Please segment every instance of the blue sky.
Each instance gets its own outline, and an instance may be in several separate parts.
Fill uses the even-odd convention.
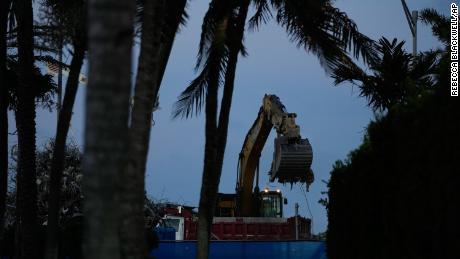
[[[229,193],[234,192],[236,176],[237,158],[248,130],[255,119],[265,93],[278,95],[288,111],[297,113],[297,123],[301,128],[301,136],[309,138],[314,150],[313,170],[316,179],[307,195],[313,218],[313,229],[315,233],[325,231],[327,226],[326,210],[316,202],[322,197],[321,192],[326,190],[326,185],[320,180],[328,180],[333,163],[339,159],[344,159],[349,152],[360,144],[367,124],[373,118],[373,114],[366,104],[366,100],[358,96],[358,89],[353,89],[348,83],[336,87],[320,66],[316,57],[295,46],[287,37],[283,29],[271,21],[256,32],[247,32],[245,41],[249,56],[239,60],[237,71],[235,89],[220,191]],[[195,76],[193,69],[195,62],[202,18],[208,6],[208,1],[194,0],[188,4],[189,20],[177,36],[160,91],[160,110],[154,114],[155,125],[152,131],[146,176],[146,190],[152,197],[192,205],[198,204],[202,173],[204,146],[204,115],[186,120],[171,120],[172,107],[179,94]],[[360,31],[374,39],[384,36],[390,39],[396,38],[406,41],[406,48],[411,53],[412,43],[409,29],[399,0],[378,1],[374,0],[338,0],[335,5],[347,13],[358,25]],[[300,214],[309,217],[306,200],[298,186],[291,187],[269,182],[266,174],[269,170],[272,157],[274,132],[267,142],[261,158],[261,187],[280,188],[289,202],[285,209],[285,215],[289,216],[293,214],[295,202],[300,203]],[[81,144],[83,138],[85,86],[81,86],[76,100],[70,133],[70,138],[75,142]],[[56,114],[41,110],[37,113],[37,141],[40,146],[55,134]],[[410,9],[434,8],[445,14],[449,12],[449,0],[407,0]],[[428,27],[419,23],[419,52],[438,46]],[[14,131],[14,118],[10,115],[10,131]],[[16,140],[11,138],[10,145],[16,144]],[[133,53],[138,56],[138,46]]]

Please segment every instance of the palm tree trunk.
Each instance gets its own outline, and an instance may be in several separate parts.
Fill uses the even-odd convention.
[[[225,151],[228,129],[234,84],[238,56],[240,52],[244,35],[244,29],[250,1],[248,0],[244,0],[240,9],[235,28],[235,37],[231,39],[230,51],[229,56],[226,73],[225,74],[225,81],[218,124],[217,145],[218,149],[217,153],[216,170],[216,182],[219,186]]]
[[[183,20],[186,15],[185,8],[188,0],[170,0],[166,2],[166,10],[164,20],[164,25],[162,28],[162,38],[160,54],[160,62],[158,78],[158,85],[157,89],[158,91],[162,81],[166,69],[169,58],[173,45],[175,37],[180,26]],[[156,96],[159,92],[157,91]]]
[[[209,250],[209,240],[211,229],[212,220],[214,212],[213,208],[216,201],[213,197],[209,195],[217,191],[218,186],[215,185],[213,178],[217,152],[216,140],[217,134],[217,111],[218,89],[219,79],[217,71],[216,73],[211,73],[212,77],[207,88],[205,110],[206,115],[205,124],[205,141],[204,164],[199,205],[199,213],[197,237],[197,259],[204,259],[208,258]]]
[[[31,0],[18,0],[17,5],[18,45],[19,65],[18,76],[18,104],[16,112],[16,124],[18,135],[19,154],[18,159],[17,192],[17,235],[18,245],[16,253],[17,258],[33,258],[37,256],[37,241],[36,237],[37,215],[37,203],[36,174],[35,157],[36,143],[35,104],[33,86],[33,71],[34,55],[33,51],[34,47],[33,40],[33,12]]]
[[[126,184],[122,185],[122,195],[121,199],[122,209],[122,248],[124,256],[131,258],[145,258],[148,252],[145,245],[143,208],[144,208],[145,173],[150,137],[153,109],[158,96],[158,92],[175,36],[184,12],[186,0],[164,0],[158,1],[146,0],[144,7],[144,13],[141,40],[141,45],[134,97],[134,104],[131,116],[129,150],[128,154],[129,158],[123,178]]]
[[[123,255],[129,258],[146,258],[147,252],[145,238],[144,217],[143,213],[144,203],[144,187],[145,170],[149,143],[152,113],[156,98],[155,94],[158,87],[157,80],[159,69],[161,37],[161,29],[163,26],[163,18],[165,10],[165,0],[146,0],[144,6],[144,14],[142,27],[141,42],[138,70],[135,87],[134,104],[131,116],[131,125],[129,131],[129,144],[128,161],[123,176],[125,185],[121,185],[121,221],[122,219],[121,246]]]
[[[85,212],[84,258],[118,259],[122,257],[119,238],[120,226],[120,186],[124,184],[121,177],[127,160],[126,153],[128,146],[128,129],[132,42],[133,36],[133,19],[136,1],[100,0],[90,0],[89,5],[89,79],[86,104],[85,143],[85,154],[83,163],[85,203]]]
[[[8,89],[6,77],[6,62],[7,52],[6,41],[8,5],[10,2],[5,0],[1,1],[0,10],[0,243],[3,244],[4,224],[4,217],[6,206],[7,183],[8,177]]]
[[[72,112],[79,83],[79,76],[84,59],[85,47],[84,43],[76,43],[74,46],[74,54],[70,66],[70,73],[66,84],[64,100],[60,109],[56,132],[51,169],[50,180],[50,193],[48,203],[48,222],[47,229],[45,258],[52,259],[56,259],[58,255],[59,214],[61,194],[61,180],[64,166],[66,142],[72,116]]]
[[[217,90],[208,87],[208,92],[206,98],[206,134],[205,157],[205,162],[199,208],[198,251],[197,258],[202,259],[208,258],[209,252],[209,242],[212,225],[212,221],[214,213],[222,168],[226,143],[230,111],[237,60],[241,45],[244,33],[244,26],[250,1],[246,0],[242,4],[238,18],[232,41],[229,58],[225,75],[225,81],[224,90],[219,117],[219,123],[216,127],[217,111]],[[209,104],[210,100],[213,103]],[[208,110],[211,112],[209,115]]]

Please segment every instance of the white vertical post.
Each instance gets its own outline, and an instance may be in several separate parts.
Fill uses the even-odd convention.
[[[299,227],[298,216],[298,211],[299,207],[298,203],[295,203],[295,240],[298,240],[299,239],[299,235],[298,231]]]
[[[413,57],[416,57],[417,55],[417,27],[418,15],[418,11],[414,10],[413,12],[412,10],[412,14],[413,32]]]

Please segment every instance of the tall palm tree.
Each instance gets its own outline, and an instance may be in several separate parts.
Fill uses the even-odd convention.
[[[126,151],[128,147],[128,129],[131,65],[131,56],[133,37],[133,20],[135,8],[135,1],[99,0],[90,0],[89,5],[88,19],[89,59],[89,79],[86,99],[85,148],[83,165],[84,179],[85,206],[84,210],[86,221],[84,237],[84,258],[108,258],[113,259],[120,258],[120,213],[121,207],[119,190],[123,179],[122,175],[126,160]]]
[[[59,211],[62,204],[59,204],[60,198],[62,173],[64,168],[65,146],[72,115],[72,111],[78,87],[80,71],[82,66],[85,54],[85,47],[81,45],[86,43],[78,43],[74,45],[74,52],[70,66],[70,72],[67,81],[65,94],[61,109],[60,109],[56,132],[54,149],[53,154],[53,162],[50,177],[50,191],[48,213],[47,238],[47,258],[57,258],[57,250],[59,222]]]
[[[35,156],[36,144],[35,103],[33,89],[34,54],[33,31],[33,9],[31,0],[18,0],[16,4],[17,26],[17,35],[19,63],[18,76],[18,87],[17,91],[18,103],[16,111],[16,125],[18,136],[19,155],[18,160],[17,191],[17,230],[18,240],[16,255],[20,258],[31,258],[35,257],[37,253],[36,224],[37,223],[36,184]]]
[[[8,123],[7,122],[7,109],[14,110],[18,116],[18,107],[24,104],[19,102],[20,96],[20,67],[17,54],[16,56],[17,51],[8,52],[6,48],[10,48],[14,49],[18,48],[18,29],[16,26],[16,20],[22,11],[17,6],[17,1],[8,0],[2,2],[1,14],[2,16],[2,43],[8,43],[2,46],[2,53],[6,54],[5,59],[1,63],[6,70],[1,71],[6,73],[6,83],[1,83],[1,87],[2,92],[0,97],[2,120],[1,126],[2,131],[1,144],[2,161],[0,161],[3,170],[7,171],[8,167],[8,157],[6,151],[8,149],[7,134]],[[50,75],[42,74],[39,68],[34,65],[32,73],[31,85],[27,90],[35,100],[36,104],[51,110],[53,103],[53,98],[56,88]],[[33,58],[37,61],[41,61],[56,62],[47,54],[54,51],[41,43],[44,36],[50,32],[49,26],[33,25],[33,30],[35,38],[34,49],[38,50],[38,55]],[[1,177],[2,187],[0,187],[0,197],[6,193],[7,185],[7,173],[1,172]],[[0,202],[0,208],[3,208],[4,203]],[[33,146],[27,149],[34,150]],[[0,217],[0,221],[3,221],[3,217]],[[8,27],[8,32],[5,31]]]
[[[237,53],[232,53],[232,57],[236,58],[242,47],[241,41],[236,40],[235,34],[237,30],[235,24],[243,17],[243,24],[247,13],[248,1],[244,1],[247,7],[242,6],[243,2],[237,1],[226,1],[219,3],[219,1],[212,1],[206,14],[204,20],[199,51],[199,56],[197,64],[197,68],[202,66],[203,68],[200,74],[182,94],[176,106],[176,110],[175,117],[182,115],[186,117],[191,116],[194,111],[199,113],[202,103],[202,98],[205,97],[205,112],[206,116],[205,127],[205,145],[204,164],[199,206],[199,227],[197,235],[198,241],[197,258],[207,258],[209,251],[209,239],[214,209],[220,178],[220,171],[216,171],[218,164],[218,148],[219,139],[218,111],[218,86],[225,76],[225,70],[228,65],[226,61],[229,54],[230,50]],[[227,87],[224,94],[227,100],[232,99]],[[221,114],[226,112],[226,108],[222,107]],[[219,116],[223,120],[223,116]],[[230,45],[230,38],[232,42]]]
[[[86,30],[86,1],[65,1],[47,0],[43,3],[49,10],[50,19],[55,21],[57,27],[62,28],[60,34],[66,33],[63,35],[58,35],[59,39],[65,36],[66,40],[72,44],[73,48],[73,54],[71,63],[69,68],[70,70],[66,85],[64,99],[59,111],[58,120],[55,138],[55,143],[53,147],[53,157],[50,178],[50,190],[48,212],[48,218],[45,257],[50,259],[57,258],[58,254],[59,211],[61,206],[60,202],[61,181],[64,165],[66,142],[72,116],[72,112],[78,88],[80,71],[84,60],[87,47]]]
[[[331,1],[309,1],[255,0],[251,1],[241,0],[239,1],[211,1],[208,11],[204,19],[198,58],[197,67],[202,69],[199,75],[181,95],[176,105],[174,116],[190,117],[195,113],[199,113],[204,102],[206,105],[206,118],[205,135],[206,139],[204,165],[199,208],[198,258],[207,258],[210,229],[220,178],[224,156],[237,60],[239,54],[246,54],[243,45],[244,31],[248,9],[251,3],[255,6],[256,12],[249,20],[250,27],[255,28],[268,21],[272,16],[272,10],[276,11],[276,21],[285,28],[292,41],[318,56],[322,65],[329,70],[350,59],[347,55],[347,50],[352,50],[355,57],[361,56],[365,61],[374,58],[373,43],[370,39],[358,32],[356,25],[342,12],[332,6]],[[223,82],[224,87],[219,117],[217,117],[217,88]]]
[[[134,100],[129,131],[129,145],[128,160],[123,176],[125,184],[121,185],[122,223],[122,250],[124,255],[130,258],[145,258],[148,252],[145,245],[144,209],[145,173],[152,121],[152,114],[158,94],[162,79],[175,36],[180,24],[184,22],[186,0],[147,0],[139,7],[141,16],[141,45],[135,87]]]

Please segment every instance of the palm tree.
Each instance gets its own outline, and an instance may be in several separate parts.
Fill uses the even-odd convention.
[[[123,179],[122,175],[126,160],[126,151],[128,147],[128,125],[131,67],[131,54],[133,38],[133,20],[135,8],[135,1],[99,0],[91,0],[89,4],[88,20],[89,30],[88,34],[89,42],[89,78],[86,101],[85,148],[83,165],[84,179],[85,206],[84,210],[86,222],[83,247],[85,247],[83,252],[85,258],[108,258],[113,259],[120,258],[120,210],[121,210],[119,189]]]
[[[19,157],[18,162],[17,191],[17,229],[18,241],[16,254],[18,258],[32,258],[36,256],[37,252],[36,225],[37,221],[36,186],[35,156],[36,144],[35,103],[33,89],[31,89],[33,85],[34,58],[33,27],[33,12],[31,0],[18,0],[16,4],[18,49],[19,62],[18,77],[18,87],[17,91],[18,103],[16,111],[16,126],[18,134]]]
[[[148,252],[145,245],[144,208],[145,173],[152,121],[152,114],[158,94],[162,79],[175,36],[180,24],[184,22],[186,0],[146,0],[139,8],[141,16],[141,42],[138,68],[135,86],[134,100],[129,131],[128,161],[122,178],[125,184],[121,185],[122,225],[122,250],[124,255],[130,258],[145,258]]]
[[[437,11],[434,9],[425,9],[421,11],[420,16],[421,21],[426,24],[431,26],[433,34],[438,38],[440,42],[442,42],[445,47],[446,47],[450,44],[450,40],[449,21],[447,17],[443,15],[442,15]]]
[[[439,68],[435,76],[436,81],[437,79],[437,84],[442,90],[437,92],[442,95],[445,89],[446,92],[450,91],[449,84],[448,82],[450,77],[449,78],[450,56],[450,34],[449,27],[450,21],[447,16],[442,15],[434,9],[424,9],[420,14],[421,21],[426,24],[431,26],[433,34],[444,44],[443,48],[439,48],[433,51],[440,53],[439,62]]]
[[[31,91],[35,98],[35,105],[44,109],[51,110],[54,105],[54,101],[53,98],[57,90],[56,84],[54,81],[52,76],[48,74],[42,74],[41,70],[38,66],[34,66],[32,81],[34,82],[32,91]],[[17,58],[8,55],[6,64],[7,68],[7,72],[6,76],[8,89],[7,97],[8,107],[9,110],[17,111],[19,103],[18,99],[19,79],[19,64]]]
[[[432,89],[435,83],[431,75],[435,74],[440,52],[436,51],[421,53],[415,57],[404,51],[404,41],[398,42],[395,38],[391,42],[384,37],[379,42],[377,49],[379,58],[373,60],[369,63],[369,67],[373,73],[369,74],[363,71],[360,67],[353,63],[343,64],[334,69],[333,76],[336,85],[340,84],[344,82],[349,82],[359,87],[360,91],[360,95],[367,98],[370,106],[376,111],[381,111],[388,110],[397,104],[405,104],[412,98],[418,98],[423,94]]]
[[[358,32],[356,25],[342,12],[332,6],[331,1],[307,1],[255,0],[251,1],[241,0],[239,1],[211,1],[208,11],[204,19],[198,58],[197,68],[203,68],[198,76],[179,97],[173,116],[189,117],[200,112],[204,101],[206,105],[206,118],[205,135],[206,139],[204,165],[199,207],[198,258],[207,258],[210,230],[222,167],[226,143],[227,133],[238,54],[246,54],[243,46],[244,30],[248,10],[251,3],[255,6],[256,12],[249,20],[250,28],[256,28],[266,22],[273,16],[271,9],[276,10],[276,21],[285,28],[292,41],[296,42],[299,47],[303,47],[318,56],[321,63],[326,69],[330,69],[350,60],[347,55],[347,50],[351,49],[355,57],[361,56],[365,61],[374,58],[373,41]],[[219,117],[217,117],[217,89],[222,81],[224,86]]]
[[[17,6],[17,1],[8,0],[2,2],[2,28],[2,42],[6,43],[2,49],[2,53],[7,54],[1,64],[5,69],[6,83],[2,83],[2,93],[0,97],[2,119],[5,123],[1,122],[2,132],[1,143],[2,157],[5,161],[0,162],[2,166],[2,170],[8,170],[8,157],[6,151],[8,147],[7,138],[7,130],[8,126],[7,119],[7,109],[14,110],[18,115],[20,84],[20,67],[18,59],[17,51],[7,52],[7,48],[18,49],[18,30],[16,26],[16,19],[22,13]],[[42,74],[39,68],[34,65],[32,73],[32,89],[26,90],[31,94],[35,100],[36,104],[50,110],[54,106],[53,99],[56,88],[51,76],[46,74]],[[33,33],[35,37],[35,43],[33,47],[37,50],[38,55],[33,58],[37,61],[55,63],[56,61],[46,54],[53,52],[53,48],[50,48],[42,44],[44,38],[51,31],[49,26],[37,25],[33,25]],[[2,172],[2,184],[0,198],[6,192],[7,186],[7,174]],[[0,207],[5,203],[1,202]],[[9,31],[5,31],[8,27]]]
[[[57,35],[60,38],[64,36],[73,46],[73,54],[70,69],[69,76],[67,80],[65,94],[62,106],[59,111],[55,140],[53,147],[53,157],[52,168],[50,176],[50,193],[47,230],[47,238],[45,256],[47,258],[57,258],[58,254],[59,211],[61,206],[60,202],[61,182],[64,164],[66,141],[72,115],[73,106],[78,88],[80,71],[84,60],[87,47],[86,30],[86,1],[65,1],[47,0],[44,3],[49,10],[49,18],[55,21],[57,27],[61,28],[61,34],[63,30],[66,35]]]
[[[368,74],[358,66],[352,62],[347,61],[334,68],[333,75],[336,85],[346,82],[348,82],[359,87],[361,92],[360,95],[367,98],[370,106],[376,111],[383,111],[388,110],[398,104],[404,105],[414,99],[418,99],[425,95],[433,92],[433,87],[448,85],[439,83],[442,71],[440,64],[448,62],[450,38],[449,33],[449,20],[435,10],[431,9],[425,9],[420,12],[421,21],[431,26],[433,33],[439,40],[444,45],[444,49],[440,48],[420,53],[415,57],[409,54],[403,49],[404,45],[404,40],[398,43],[396,39],[390,41],[384,37],[380,39],[377,48],[377,57],[367,63],[372,73]]]
[[[205,146],[204,165],[199,206],[199,221],[197,258],[208,258],[209,238],[220,176],[220,171],[216,170],[218,166],[219,133],[223,130],[223,124],[217,125],[218,87],[225,74],[226,67],[231,66],[226,60],[231,50],[232,61],[236,63],[236,59],[242,47],[242,38],[238,42],[236,34],[239,28],[242,37],[244,27],[239,24],[243,19],[243,25],[246,18],[249,1],[227,1],[223,3],[212,1],[204,19],[197,68],[201,66],[204,68],[200,74],[182,94],[176,106],[175,117],[182,115],[186,117],[191,116],[195,110],[196,114],[200,111],[203,97],[205,96],[205,111],[206,115],[205,132]],[[228,120],[228,112],[230,107],[232,91],[228,91],[232,86],[224,89],[226,104],[222,107],[219,121]]]

